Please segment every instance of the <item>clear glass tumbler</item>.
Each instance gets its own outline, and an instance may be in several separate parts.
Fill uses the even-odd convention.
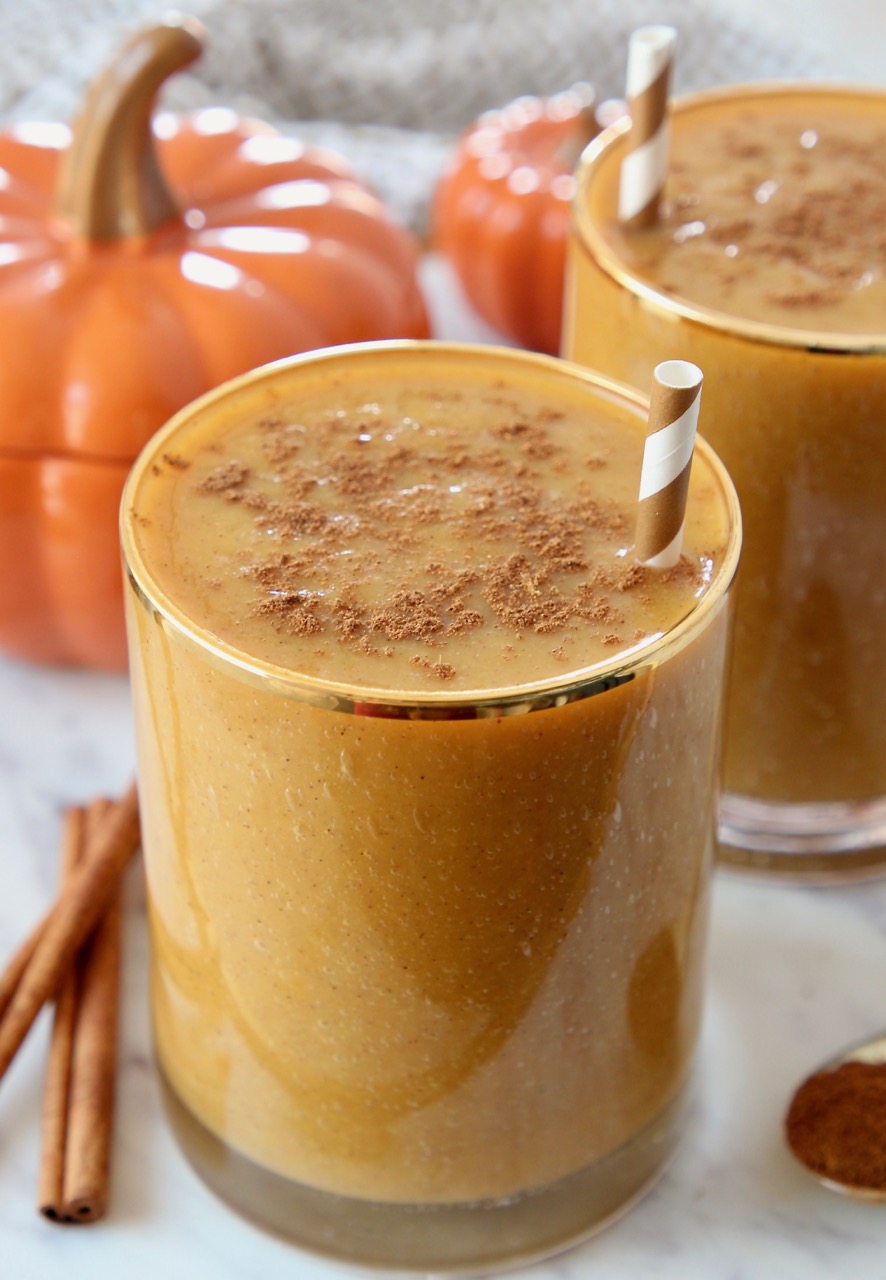
[[[722,303],[710,278],[701,285],[681,280],[676,266],[661,281],[650,268],[649,234],[638,257],[630,235],[617,225],[618,180],[630,124],[621,120],[589,146],[579,166],[567,274],[563,354],[645,390],[655,361],[673,356],[691,360],[705,371],[703,430],[726,465],[740,495],[744,528],[742,563],[736,587],[735,639],[725,731],[724,791],[720,813],[720,855],[728,864],[791,878],[826,881],[875,876],[886,872],[886,685],[881,670],[886,631],[886,310],[874,311],[853,333],[814,328],[822,300],[807,282],[812,320],[791,322],[805,306],[800,284],[777,321],[767,299],[767,264],[757,272],[762,319],[728,311],[735,277],[749,269],[740,222],[708,228],[689,198],[677,236],[711,235],[720,258],[706,263],[723,278]],[[836,120],[852,138],[856,122],[874,120],[886,137],[886,93],[812,85],[734,86],[675,100],[670,115],[671,159],[706,148],[714,185],[735,168],[738,145],[728,131],[721,155],[707,132],[750,121],[748,155],[781,117]],[[811,235],[839,201],[859,223],[850,189],[829,190],[824,174],[793,236]],[[797,126],[796,153],[784,181],[808,168],[817,184],[817,132]],[[841,239],[841,254],[856,240],[860,258],[882,264],[878,226],[853,226]],[[748,204],[781,200],[780,182],[769,179],[747,194]],[[820,229],[812,251],[827,273],[833,249]],[[860,155],[858,182],[877,183],[879,170]]]
[[[698,1029],[709,879],[713,859],[722,678],[728,644],[729,592],[741,545],[737,499],[724,469],[704,441],[697,442],[687,520],[703,507],[714,534],[709,578],[677,621],[596,661],[510,684],[505,663],[487,687],[456,691],[397,686],[365,687],[339,677],[335,647],[319,675],[257,653],[209,624],[219,571],[244,572],[220,518],[204,520],[219,552],[211,566],[198,561],[186,592],[168,568],[189,553],[181,517],[196,459],[215,449],[233,423],[303,423],[302,404],[354,407],[431,388],[438,412],[472,417],[478,404],[545,405],[546,419],[603,417],[630,434],[638,478],[647,406],[639,395],[555,359],[492,348],[403,343],[326,351],[258,370],[184,409],[146,448],[130,477],[121,507],[128,623],[152,946],[152,1006],[156,1052],[174,1130],[199,1173],[233,1207],[312,1250],[364,1264],[432,1271],[483,1270],[550,1254],[585,1236],[625,1208],[656,1177],[677,1139]],[[221,469],[235,496],[223,509],[240,530],[256,520],[234,471]],[[484,627],[473,627],[468,644],[484,644]]]

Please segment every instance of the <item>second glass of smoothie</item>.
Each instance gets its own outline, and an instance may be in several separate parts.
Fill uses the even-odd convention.
[[[724,470],[703,440],[696,444],[681,562],[667,572],[641,567],[630,554],[647,412],[642,397],[558,360],[491,348],[384,343],[315,354],[255,372],[184,410],[141,456],[124,495],[122,534],[128,570],[127,609],[153,953],[152,1002],[157,1057],[177,1135],[200,1172],[232,1205],[310,1248],[353,1261],[425,1271],[480,1271],[549,1254],[593,1231],[637,1197],[661,1169],[678,1136],[699,1024],[729,597],[741,537],[736,497]]]
[[[886,93],[797,85],[732,87],[676,100],[670,112],[670,166],[657,226],[640,231],[622,229],[617,220],[618,184],[629,124],[619,122],[587,150],[579,169],[568,270],[564,354],[646,390],[653,363],[670,355],[692,360],[706,371],[704,430],[737,483],[746,538],[737,589],[734,657],[726,725],[725,786],[720,828],[720,854],[729,862],[785,875],[823,879],[881,874],[886,868],[886,683],[882,675],[886,611],[886,198],[882,159],[886,145]]]

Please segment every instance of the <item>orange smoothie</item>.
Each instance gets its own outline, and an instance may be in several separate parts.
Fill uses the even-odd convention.
[[[125,492],[121,526],[129,574],[128,617],[153,950],[153,1013],[157,1054],[186,1145],[201,1170],[234,1204],[319,1249],[309,1195],[343,1204],[339,1251],[358,1260],[441,1268],[543,1253],[594,1228],[651,1180],[673,1142],[698,1024],[729,585],[738,556],[738,510],[725,472],[701,441],[693,468],[682,560],[658,574],[632,562],[633,515],[646,425],[642,399],[558,361],[486,348],[386,344],[328,352],[261,370],[185,410],[143,454]],[[434,1208],[419,1245],[402,1244],[400,1215]],[[347,1237],[379,1205],[385,1227],[381,1246]],[[463,1230],[449,1214],[489,1218],[488,1230]],[[215,1177],[220,1153],[239,1170],[235,1181]]]
[[[704,431],[728,467],[742,500],[745,540],[737,591],[734,657],[726,732],[723,852],[728,859],[800,874],[834,875],[871,872],[886,859],[886,691],[880,666],[886,634],[886,460],[882,444],[886,385],[886,190],[881,161],[886,145],[886,95],[875,91],[751,86],[703,94],[675,102],[671,115],[671,161],[659,221],[653,229],[625,233],[616,220],[617,187],[626,128],[617,126],[586,153],[579,178],[567,289],[565,354],[645,389],[653,362],[673,355],[694,361],[706,372]]]

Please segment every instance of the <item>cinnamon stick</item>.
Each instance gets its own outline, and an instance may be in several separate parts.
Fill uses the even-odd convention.
[[[51,1219],[59,1219],[62,1209],[65,1154],[72,1057],[78,988],[78,975],[75,967],[66,974],[57,994],[44,1085],[40,1174],[38,1185],[38,1206],[43,1214]],[[83,853],[87,813],[82,807],[71,807],[65,813],[62,841],[60,891],[64,892]]]
[[[602,130],[596,111],[597,103],[591,102],[583,107],[576,115],[567,132],[556,149],[554,155],[554,164],[567,172],[572,172],[585,148]]]
[[[104,1215],[108,1195],[115,1084],[121,930],[120,893],[116,889],[109,906],[78,957],[76,966],[66,977],[56,999],[56,1010],[44,1098],[44,1126],[38,1205],[45,1217],[60,1223],[93,1222]],[[92,857],[92,844],[111,803],[104,799],[92,802],[83,820],[82,811],[69,811],[65,843],[66,883],[78,861]],[[68,842],[79,837],[79,848],[70,853]]]
[[[72,1060],[62,1210],[65,1222],[92,1222],[103,1216],[107,1207],[115,1092],[122,923],[120,888],[116,887],[106,911],[87,945],[82,961]]]
[[[0,1020],[1,1022],[29,964],[48,921],[48,914],[21,944],[9,961],[0,978]]]
[[[110,904],[123,869],[139,843],[138,803],[134,783],[118,804],[113,805],[100,822],[89,857],[79,863],[47,918],[33,952],[0,1023],[0,1080],[8,1068],[44,1003],[56,995],[78,952]]]

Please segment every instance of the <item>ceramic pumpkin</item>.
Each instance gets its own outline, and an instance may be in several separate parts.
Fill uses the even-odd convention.
[[[521,97],[501,109],[485,112],[461,136],[435,190],[431,214],[431,244],[450,261],[468,299],[479,315],[502,333],[528,347],[551,354],[559,353],[566,242],[574,187],[572,173],[582,149],[609,120],[622,113],[623,103],[612,100],[595,107],[593,90],[586,84],[549,97]]]
[[[20,126],[0,137],[0,649],[28,660],[122,670],[126,664],[116,515],[129,464],[152,433],[181,406],[218,383],[257,365],[301,350],[352,341],[427,335],[427,319],[416,279],[416,244],[339,157],[276,133],[267,125],[217,108],[182,117],[152,113],[156,93],[167,76],[199,56],[202,32],[191,19],[171,19],[136,36],[90,91],[72,132],[62,125]]]

